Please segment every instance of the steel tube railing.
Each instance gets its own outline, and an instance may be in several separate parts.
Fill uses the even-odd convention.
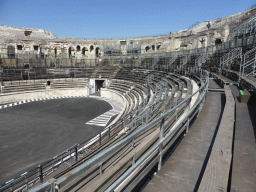
[[[151,127],[156,124],[164,118],[165,118],[172,113],[178,108],[182,105],[186,103],[191,100],[191,99],[195,94],[200,93],[201,90],[204,90],[204,94],[205,92],[208,87],[209,75],[207,71],[206,74],[205,84],[195,92],[192,94],[186,99],[181,102],[171,109],[170,109],[165,113],[153,120],[147,124],[140,127],[141,128],[134,131],[134,132],[117,143],[104,151],[96,155],[83,164],[78,167],[62,177],[58,179],[54,182],[54,185],[59,186],[59,185],[64,186],[76,178],[90,168],[95,165],[99,163],[104,159],[121,147],[131,142],[135,136],[140,134],[142,133]],[[36,191],[41,190],[46,187],[48,187],[52,185],[52,183],[48,182],[48,185],[46,184],[40,186],[30,191]],[[187,115],[190,114],[189,112]]]
[[[188,119],[188,118],[194,111],[202,101],[204,97],[204,96],[197,102],[197,104],[193,106],[191,110],[188,111],[188,112],[182,120],[171,129],[169,133],[167,133],[165,137],[162,137],[160,133],[160,135],[159,142],[155,145],[133,165],[107,189],[106,192],[109,192],[114,191],[115,188],[122,182],[138,167],[152,154],[157,150],[159,149],[161,156],[162,147],[163,143],[167,141],[179,127],[182,123]],[[164,121],[165,117],[166,119],[166,114],[163,114],[158,118],[155,120],[159,122],[160,121]],[[161,168],[160,164],[159,166],[158,164],[158,169]],[[161,159],[160,157],[159,164],[161,163]],[[192,96],[191,96],[187,99],[191,99]],[[205,87],[208,87],[208,83],[207,81],[207,86]],[[204,94],[207,92],[205,90],[205,92]],[[197,93],[199,90],[196,92]],[[193,93],[192,95],[194,95]]]

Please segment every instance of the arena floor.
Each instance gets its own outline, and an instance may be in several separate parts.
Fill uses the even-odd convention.
[[[107,111],[112,109],[111,105],[105,101],[92,98],[68,98],[66,99],[60,99],[37,101],[6,108],[0,110],[0,155],[0,185],[35,167],[59,154],[77,143],[80,143],[90,138],[104,129],[104,127],[85,124],[85,123]]]

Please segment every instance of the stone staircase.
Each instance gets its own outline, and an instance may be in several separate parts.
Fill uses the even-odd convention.
[[[117,74],[120,70],[119,66],[110,76],[110,79],[114,79]]]
[[[96,76],[99,70],[99,67],[95,68],[95,69],[90,77],[91,78],[96,78]]]

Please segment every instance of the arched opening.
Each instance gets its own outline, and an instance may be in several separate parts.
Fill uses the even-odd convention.
[[[34,51],[38,51],[38,47],[40,46],[35,45],[34,47]]]
[[[51,68],[54,68],[55,67],[55,63],[53,62],[51,62],[50,65]]]
[[[95,51],[96,56],[97,56],[101,53],[100,52],[99,50],[101,49],[97,47]]]
[[[24,67],[24,69],[29,69],[29,64],[25,64]]]
[[[146,46],[145,51],[148,52],[149,48],[150,50],[149,46]]]
[[[180,47],[185,47],[185,48],[189,45],[187,43],[183,42],[180,44]]]
[[[82,54],[84,55],[88,55],[89,53],[88,54],[88,49],[85,47],[83,47],[82,50]]]
[[[55,49],[55,55],[57,55],[57,46]]]
[[[95,80],[95,87],[97,92],[101,90],[100,89],[103,87],[103,84],[105,80]]]
[[[22,50],[22,45],[17,45],[17,50]]]
[[[81,49],[81,48],[78,44],[77,46],[77,51],[80,51]]]
[[[217,38],[215,41],[215,45],[217,45],[222,44],[222,43],[221,39]]]
[[[69,55],[73,54],[75,50],[74,47],[69,47]]]
[[[9,45],[7,49],[8,58],[14,58],[15,56],[15,47],[13,45]]]
[[[25,30],[24,33],[25,36],[30,36],[32,32],[32,30]]]
[[[158,45],[157,48],[157,50],[159,50],[161,46],[162,45]]]
[[[155,51],[155,45],[152,45],[152,50]]]
[[[94,46],[92,44],[90,47],[90,51],[91,53],[94,49]]]

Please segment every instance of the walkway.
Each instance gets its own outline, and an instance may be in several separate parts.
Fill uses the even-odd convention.
[[[233,162],[232,168],[231,187],[231,192],[256,192],[256,154],[255,131],[255,122],[256,118],[255,99],[251,102],[254,102],[254,106],[249,103],[248,105],[244,103],[240,103],[238,99],[239,94],[239,90],[235,86],[231,86],[231,91],[235,97],[236,105],[236,118],[234,143]]]
[[[207,95],[205,104],[203,107],[201,112],[190,129],[187,135],[183,139],[174,152],[163,166],[162,168],[153,178],[148,184],[143,191],[147,192],[164,191],[190,191],[197,190],[199,184],[202,176],[205,164],[204,163],[208,160],[211,149],[219,123],[224,105],[223,101],[225,97],[225,93],[213,92],[208,92]],[[210,80],[210,88],[220,88],[211,78]]]

